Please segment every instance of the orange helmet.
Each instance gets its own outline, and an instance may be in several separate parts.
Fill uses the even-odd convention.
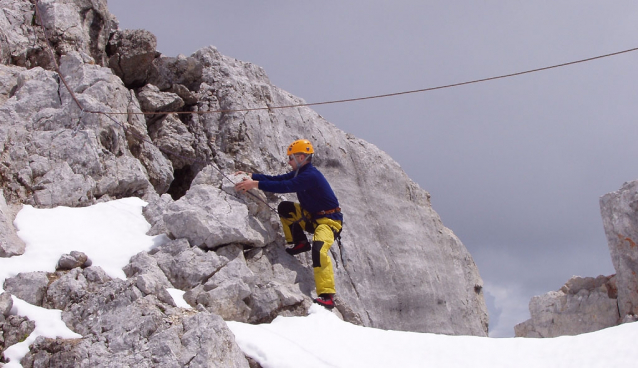
[[[313,154],[314,150],[312,145],[310,141],[305,139],[301,139],[294,142],[289,146],[287,151],[287,155],[291,155],[296,153]]]

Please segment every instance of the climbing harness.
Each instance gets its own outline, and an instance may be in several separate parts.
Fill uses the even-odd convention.
[[[329,214],[338,213],[342,212],[340,207],[329,210],[319,212],[313,215],[309,219],[306,215],[307,211],[300,207],[301,213],[301,217],[297,220],[292,222],[291,225],[298,224],[303,229],[307,231],[303,226],[301,226],[300,222],[303,221],[307,224],[312,224],[313,228],[315,228],[319,225],[315,219],[319,216],[324,216]],[[342,248],[341,234],[344,225],[344,221],[342,219],[341,224],[341,229],[337,230],[331,227],[331,229],[333,232],[335,241],[338,242],[339,247]]]
[[[340,213],[342,208],[338,207],[333,209],[328,210],[324,210],[319,212],[314,215],[318,216],[323,216],[336,213]]]

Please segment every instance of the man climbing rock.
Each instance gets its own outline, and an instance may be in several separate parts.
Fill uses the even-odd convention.
[[[292,143],[287,150],[288,164],[292,167],[292,171],[284,175],[273,176],[251,173],[244,173],[251,178],[245,178],[234,186],[237,192],[246,192],[251,189],[257,188],[261,190],[276,193],[289,193],[296,192],[299,203],[284,201],[279,204],[278,211],[286,240],[292,247],[285,249],[289,254],[294,255],[311,250],[317,298],[313,301],[331,310],[334,306],[335,283],[332,263],[328,252],[342,228],[343,216],[340,209],[338,201],[331,187],[321,172],[311,164],[314,150],[310,141],[303,139]],[[311,245],[304,231],[314,234]]]

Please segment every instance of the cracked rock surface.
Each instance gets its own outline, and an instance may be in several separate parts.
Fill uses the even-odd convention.
[[[0,187],[10,211],[0,218],[0,231],[15,239],[12,216],[23,203],[42,208],[83,206],[136,195],[149,203],[144,213],[152,227],[150,234],[166,234],[172,241],[143,254],[136,255],[124,269],[128,280],[111,280],[100,268],[66,258],[58,272],[44,275],[20,275],[6,282],[17,285],[11,289],[34,304],[62,309],[66,325],[85,337],[74,341],[39,339],[33,346],[25,365],[61,365],[71,362],[153,366],[235,366],[247,366],[221,318],[252,323],[268,322],[279,315],[304,315],[315,293],[310,254],[291,257],[284,250],[284,241],[275,208],[281,200],[295,200],[295,196],[263,193],[235,194],[232,183],[242,179],[236,171],[276,174],[287,172],[285,148],[293,141],[303,137],[312,141],[317,151],[313,161],[329,180],[338,197],[345,216],[342,244],[331,247],[337,283],[337,314],[353,323],[387,329],[486,336],[488,321],[479,271],[466,248],[432,208],[428,193],[411,180],[394,160],[374,145],[346,133],[306,107],[284,109],[253,109],[299,104],[304,101],[272,85],[263,68],[220,54],[214,46],[205,47],[189,56],[165,56],[155,50],[154,36],[147,32],[120,30],[105,0],[40,1],[44,27],[50,35],[60,73],[55,70],[30,0],[1,0],[0,23],[7,38],[0,38]],[[182,289],[193,310],[176,309],[168,288]],[[20,244],[3,246],[0,256],[20,254]],[[37,281],[25,292],[29,278]],[[219,110],[250,109],[239,113]],[[73,94],[64,86],[63,77]]]

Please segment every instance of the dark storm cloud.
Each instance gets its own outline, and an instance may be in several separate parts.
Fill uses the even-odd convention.
[[[472,254],[483,277],[493,322],[490,326],[495,336],[512,336],[514,325],[528,318],[527,305],[531,296],[558,289],[571,275],[594,276],[613,273],[598,207],[599,197],[638,177],[636,137],[638,130],[636,107],[638,51],[633,53],[523,76],[418,94],[315,108],[322,116],[342,129],[371,142],[392,156],[420,186],[431,193],[433,206],[448,227],[456,233]],[[158,35],[158,49],[166,55],[189,54],[212,43],[223,54],[262,66],[274,84],[310,102],[366,96],[438,86],[534,69],[636,47],[638,3],[634,1],[601,2],[597,1],[471,2],[429,1],[340,1],[306,2],[109,0],[109,9],[119,18],[122,28],[145,28]]]

